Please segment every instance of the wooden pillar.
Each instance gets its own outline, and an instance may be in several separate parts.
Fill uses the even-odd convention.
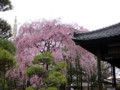
[[[97,52],[97,56],[98,60],[97,61],[98,73],[98,80],[99,90],[102,90],[102,86],[101,73],[101,61],[100,50],[98,48]]]
[[[115,66],[111,65],[112,78],[113,87],[116,87],[116,79],[115,70]]]

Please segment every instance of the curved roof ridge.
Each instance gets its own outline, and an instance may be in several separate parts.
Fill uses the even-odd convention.
[[[87,32],[81,33],[83,32],[79,33],[76,33],[78,32],[74,33],[74,38],[83,40],[87,39],[85,40],[91,39],[95,39],[109,37],[114,36],[118,35],[116,36],[120,35],[120,23],[116,23],[118,24],[111,25],[100,29],[93,31]]]
[[[83,34],[81,35],[85,34],[97,32],[100,32],[106,29],[111,29],[109,28],[115,27],[119,25],[120,25],[120,21],[119,23],[110,25],[109,26],[98,29],[91,31],[78,33],[76,34]]]

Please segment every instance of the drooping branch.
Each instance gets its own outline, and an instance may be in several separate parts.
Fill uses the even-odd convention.
[[[70,25],[62,24],[58,21],[57,20],[53,20],[49,21],[44,20],[42,21],[38,21],[27,24],[24,24],[19,30],[19,34],[17,38],[16,38],[14,42],[16,45],[17,49],[17,53],[16,57],[18,61],[18,69],[14,69],[20,71],[23,69],[22,74],[22,79],[26,79],[27,81],[27,77],[25,75],[25,71],[30,64],[31,66],[31,63],[34,57],[35,56],[41,53],[48,51],[52,53],[54,57],[55,63],[59,62],[60,61],[65,61],[65,59],[69,61],[74,67],[75,65],[76,51],[78,52],[79,60],[82,68],[85,69],[90,75],[90,72],[94,72],[93,68],[96,66],[96,61],[94,58],[94,56],[79,46],[76,46],[74,42],[72,41],[70,37],[72,36],[74,32],[80,32],[85,30],[86,32],[86,29],[82,28],[82,31],[81,28],[75,25]]]

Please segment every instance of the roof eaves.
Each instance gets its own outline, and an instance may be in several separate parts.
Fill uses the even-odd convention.
[[[106,36],[94,37],[88,38],[76,37],[71,37],[71,39],[76,40],[94,40],[98,39],[111,37],[118,36],[120,35],[120,33],[117,34]]]

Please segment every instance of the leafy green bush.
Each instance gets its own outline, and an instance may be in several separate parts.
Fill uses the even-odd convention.
[[[35,66],[30,66],[26,71],[26,73],[28,77],[33,77],[31,76],[37,74],[39,76],[43,76],[41,75],[45,76],[47,71],[46,71],[44,67],[40,65],[33,65]]]
[[[54,59],[51,53],[47,52],[44,52],[34,57],[34,59],[32,63],[34,64],[38,64],[39,62],[45,64],[52,64]]]
[[[57,62],[55,66],[54,64],[51,68],[53,69],[51,70],[60,71],[64,71],[67,70],[63,68],[67,67],[67,63],[63,62]]]
[[[11,42],[7,40],[4,40],[0,39],[0,48],[7,50],[10,54],[15,55],[16,51],[16,46]]]
[[[54,83],[54,85],[61,86],[59,85],[66,83],[64,82],[68,82],[67,81],[66,77],[59,72],[57,71],[50,71],[49,75],[45,80],[44,78],[44,82],[49,83]]]
[[[27,70],[26,71],[27,76],[30,78],[34,76],[35,75],[36,75],[41,78],[42,78],[42,81],[43,85],[39,86],[40,84],[34,88],[37,90],[39,89],[41,90],[42,87],[42,90],[57,90],[56,86],[57,87],[60,86],[65,83],[67,82],[67,80],[65,76],[62,74],[66,73],[66,69],[67,65],[65,62],[60,62],[54,63],[54,59],[51,53],[47,52],[44,52],[39,55],[35,56],[33,62],[32,61],[33,65],[29,66]],[[49,88],[44,88],[47,87]]]
[[[25,89],[27,90],[34,90],[34,88],[30,86]]]
[[[13,67],[17,62],[15,58],[7,51],[3,49],[0,48],[0,71],[4,72],[5,74],[8,69],[9,71],[9,68]]]
[[[41,89],[43,90],[57,90],[57,88],[55,87],[50,87],[46,88]]]

